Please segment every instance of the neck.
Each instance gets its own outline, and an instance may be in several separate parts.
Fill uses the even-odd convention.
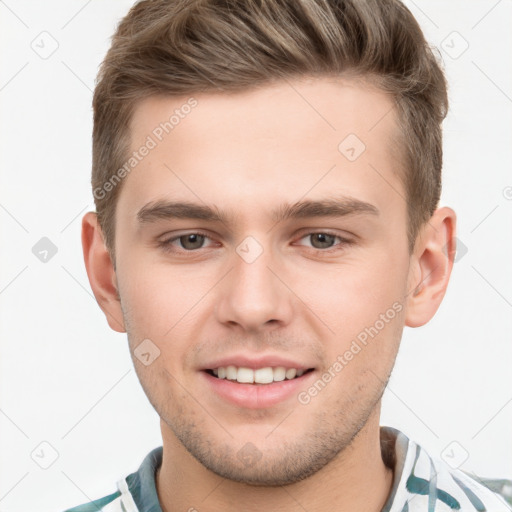
[[[340,511],[364,510],[370,512],[381,512],[392,487],[393,471],[384,464],[381,451],[379,420],[380,407],[378,406],[365,425],[354,439],[350,446],[314,475],[299,482],[285,486],[270,487],[249,485],[225,479],[206,469],[184,448],[165,424],[161,421],[163,438],[163,456],[161,468],[157,473],[156,485],[162,512],[190,511],[209,512],[220,511],[227,512],[243,510],[249,512],[259,512],[264,509],[279,512],[302,510],[318,512],[328,509]]]

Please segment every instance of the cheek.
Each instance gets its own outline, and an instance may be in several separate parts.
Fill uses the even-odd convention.
[[[407,279],[407,263],[400,261],[397,257],[387,256],[369,258],[364,262],[353,262],[324,273],[323,278],[304,281],[302,287],[304,295],[309,298],[309,305],[324,318],[328,319],[336,332],[347,332],[347,328],[355,326],[364,327],[366,323],[376,321],[381,313],[385,313],[396,301],[403,302]]]
[[[330,365],[342,355],[343,373],[347,378],[358,380],[357,376],[370,366],[379,375],[385,376],[397,352],[403,326],[404,302],[407,274],[407,259],[399,255],[382,254],[377,257],[369,258],[363,263],[355,260],[345,266],[341,266],[324,276],[323,282],[328,283],[323,287],[318,287],[318,280],[313,287],[313,281],[303,282],[303,289],[308,298],[304,300],[326,327],[320,335],[323,339],[326,352],[326,360]]]
[[[179,265],[173,266],[149,261],[145,258],[138,259],[136,254],[131,254],[129,258],[125,258],[118,266],[118,278],[120,287],[123,310],[128,319],[129,326],[133,334],[164,342],[186,329],[190,330],[190,322],[196,312],[200,307],[200,300],[212,287],[212,272],[190,271]]]

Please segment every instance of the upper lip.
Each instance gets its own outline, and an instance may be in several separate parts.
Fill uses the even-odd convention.
[[[294,368],[300,370],[306,370],[314,367],[311,365],[303,363],[278,355],[266,355],[262,356],[243,354],[237,354],[239,355],[224,356],[209,363],[202,369],[205,370],[210,370],[229,366],[244,367],[254,369],[269,367],[277,367]]]

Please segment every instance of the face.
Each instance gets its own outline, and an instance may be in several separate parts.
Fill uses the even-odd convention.
[[[405,193],[399,175],[399,161],[391,142],[397,128],[392,99],[384,93],[356,81],[300,80],[237,94],[197,94],[186,109],[188,98],[150,98],[139,104],[131,121],[133,152],[151,140],[155,143],[124,180],[116,211],[116,277],[125,325],[137,374],[148,398],[162,419],[163,437],[179,441],[202,465],[223,477],[252,484],[280,485],[304,479],[344,452],[377,409],[396,356],[404,322],[406,296],[410,291],[410,258],[407,245]],[[161,127],[175,113],[172,129]]]

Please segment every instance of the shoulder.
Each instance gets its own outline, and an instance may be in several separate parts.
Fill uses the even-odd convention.
[[[497,480],[481,477],[477,475],[451,466],[439,458],[428,456],[430,464],[430,478],[427,478],[430,492],[434,491],[432,496],[435,501],[439,501],[448,510],[457,510],[471,512],[481,511],[492,512],[510,512],[510,492],[512,488],[512,480]]]
[[[481,478],[480,480],[482,484],[489,488],[492,491],[498,494],[504,498],[506,502],[512,505],[512,480],[506,479],[499,479]]]
[[[65,510],[64,512],[96,512],[100,511],[111,512],[122,512],[123,510],[121,503],[121,494],[120,490],[102,498]]]
[[[476,495],[480,495],[493,504],[489,503],[487,510],[491,511],[495,510],[505,510],[510,511],[512,503],[512,480],[506,479],[495,479],[482,477],[463,471],[458,471],[458,473],[453,475],[454,479],[458,479],[468,490],[472,490]],[[507,505],[505,508],[503,505],[504,501]]]
[[[161,512],[158,499],[155,482],[155,476],[157,469],[161,464],[163,450],[162,445],[149,452],[144,459],[138,470],[121,479],[117,483],[117,491],[102,498],[65,510],[64,512],[120,512],[144,510]]]
[[[422,512],[426,511],[445,512],[457,511],[462,512],[512,512],[512,480],[484,478],[449,464],[450,460],[445,460],[430,453],[403,433],[390,427],[382,427],[381,432],[381,442],[383,449],[383,458],[387,461],[387,465],[394,468],[394,482],[392,492],[382,512]]]

